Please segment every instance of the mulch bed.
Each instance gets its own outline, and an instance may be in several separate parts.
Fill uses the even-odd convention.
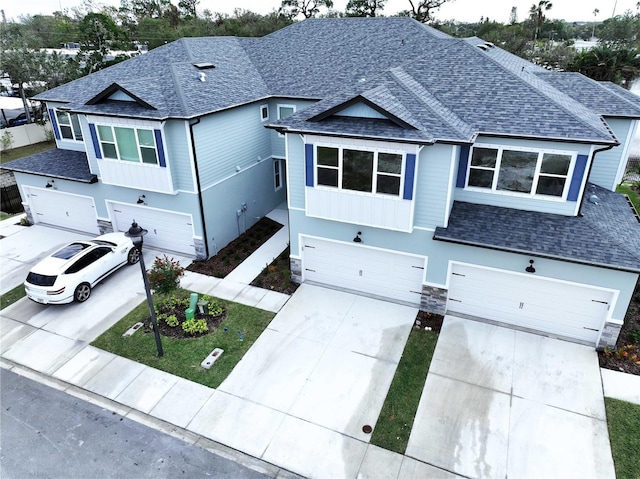
[[[420,311],[419,311],[417,315],[414,323],[414,327],[429,330],[440,333],[442,327],[444,316],[442,315]]]
[[[214,256],[206,260],[195,261],[189,265],[186,269],[190,271],[220,278],[224,278],[240,264],[278,231],[284,226],[266,217],[264,217],[240,236],[223,248]]]
[[[223,307],[222,313],[215,316],[207,314],[201,314],[197,309],[194,316],[195,320],[202,319],[206,321],[208,328],[206,332],[194,334],[189,334],[182,329],[182,324],[186,319],[184,308],[177,308],[172,310],[162,311],[169,315],[175,315],[180,324],[174,327],[169,326],[166,322],[160,319],[157,320],[159,330],[161,335],[177,339],[197,338],[211,333],[217,330],[227,316],[227,310]],[[144,333],[153,333],[153,329],[150,316],[143,322]]]
[[[288,246],[285,250],[252,281],[251,285],[258,287],[291,295],[295,292],[299,285],[291,281],[290,260],[290,250]]]

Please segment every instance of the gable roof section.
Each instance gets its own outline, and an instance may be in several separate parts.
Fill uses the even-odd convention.
[[[406,121],[402,117],[410,116],[400,103],[391,101],[393,98],[385,87],[380,87],[364,94],[358,95],[338,105],[308,119],[311,122],[319,122],[333,115],[350,117],[350,115],[337,115],[341,112],[345,111],[348,107],[360,104],[364,104],[366,107],[370,108],[393,123],[403,128],[410,129],[417,129],[414,125]],[[388,110],[402,110],[398,116]],[[386,109],[379,103],[386,104],[392,108]],[[374,100],[369,100],[370,96]]]
[[[116,83],[112,83],[111,85],[95,96],[86,102],[87,105],[94,105],[111,99],[111,97],[120,92],[133,101],[137,103],[141,106],[150,109],[158,109],[148,103],[135,94],[132,93],[122,86]]]

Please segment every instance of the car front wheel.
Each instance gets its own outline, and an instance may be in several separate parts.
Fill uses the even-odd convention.
[[[74,299],[78,302],[83,302],[87,300],[90,296],[91,292],[91,286],[87,283],[81,283],[75,290],[74,295]]]
[[[129,249],[127,260],[129,264],[133,264],[138,263],[140,258],[140,254],[139,250],[135,247],[130,250]]]

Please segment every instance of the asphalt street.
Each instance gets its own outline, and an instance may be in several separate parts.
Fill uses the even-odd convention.
[[[244,466],[72,396],[3,369],[0,373],[0,476],[4,479],[44,478],[85,479],[125,478],[129,479],[200,478],[258,479],[267,477]]]

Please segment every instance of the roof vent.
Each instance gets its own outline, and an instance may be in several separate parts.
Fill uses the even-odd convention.
[[[206,74],[204,72],[200,72],[199,74],[199,78],[201,82],[205,82],[206,80]]]
[[[495,46],[495,44],[491,42],[485,42],[485,45],[490,48],[496,47]]]
[[[213,63],[209,62],[200,62],[198,63],[194,63],[193,65],[200,70],[211,69],[215,68],[215,66]]]
[[[475,45],[482,50],[487,51],[489,47],[485,44],[477,44],[479,45]]]

